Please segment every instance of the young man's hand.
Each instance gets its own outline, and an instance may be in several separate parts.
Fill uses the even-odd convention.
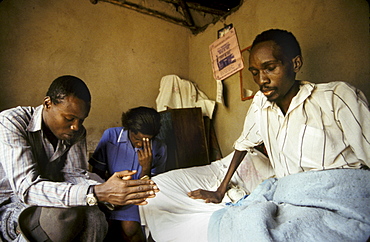
[[[135,171],[121,171],[113,174],[105,183],[95,186],[94,189],[95,194],[99,202],[107,202],[116,205],[121,205],[119,206],[134,204],[139,205],[143,205],[147,204],[146,199],[155,197],[155,194],[160,191],[157,186],[153,181],[148,179],[142,180],[131,180],[131,176],[137,172]]]
[[[199,189],[198,190],[192,191],[188,193],[188,195],[190,198],[197,199],[201,199],[205,200],[206,203],[220,203],[222,200],[225,194],[218,191],[210,191]]]

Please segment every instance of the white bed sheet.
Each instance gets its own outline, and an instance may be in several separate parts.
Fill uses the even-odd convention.
[[[153,238],[157,242],[173,241],[180,242],[207,241],[208,223],[211,215],[215,211],[225,207],[225,203],[237,200],[247,193],[251,192],[263,180],[273,176],[273,171],[267,158],[258,151],[254,151],[247,154],[232,179],[232,188],[228,193],[220,204],[206,203],[202,200],[189,198],[187,192],[201,188],[208,190],[216,190],[226,173],[234,152],[225,157],[220,160],[212,162],[210,165],[174,170],[153,177],[160,190],[156,197],[148,200],[148,204],[144,206],[140,206],[140,214],[143,226],[145,226],[147,234],[150,232]],[[249,177],[243,181],[241,178]]]

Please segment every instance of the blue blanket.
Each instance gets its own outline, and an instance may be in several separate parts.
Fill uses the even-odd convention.
[[[370,171],[355,169],[336,169],[323,171],[312,171],[292,175],[279,179],[269,179],[260,184],[251,195],[230,206],[214,212],[209,222],[208,235],[208,241],[259,241],[366,241],[370,236]]]

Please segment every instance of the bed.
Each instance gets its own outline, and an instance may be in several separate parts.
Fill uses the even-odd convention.
[[[217,241],[343,241],[367,241],[370,235],[370,171],[359,169],[337,169],[322,171],[312,171],[300,173],[276,179],[267,159],[263,154],[256,150],[252,153],[248,153],[242,162],[234,176],[230,185],[230,189],[221,204],[206,203],[202,200],[195,200],[188,197],[187,192],[200,188],[210,190],[216,190],[227,170],[232,157],[233,153],[222,159],[205,166],[174,170],[152,177],[161,190],[156,197],[148,200],[148,205],[140,206],[140,214],[147,233],[157,242],[174,241],[178,242]]]
[[[156,176],[152,178],[161,190],[154,199],[148,199],[148,205],[140,206],[140,213],[142,224],[146,229],[147,235],[150,233],[153,239],[158,242],[169,241],[207,241],[208,222],[213,212],[225,207],[227,203],[235,202],[249,193],[256,188],[259,183],[268,178],[274,175],[273,171],[266,156],[257,150],[253,152],[248,153],[234,175],[231,182],[229,190],[222,203],[218,204],[206,203],[202,200],[195,200],[188,197],[186,193],[200,188],[210,190],[216,190],[226,173],[232,157],[233,152],[227,156],[208,165],[174,170]]]

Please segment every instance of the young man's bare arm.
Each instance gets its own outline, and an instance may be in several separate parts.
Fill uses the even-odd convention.
[[[243,159],[247,153],[247,151],[241,151],[235,150],[233,157],[227,172],[222,182],[216,191],[208,191],[200,189],[194,191],[188,192],[188,196],[194,199],[203,199],[208,203],[220,203],[222,200],[227,190],[228,186],[229,183],[233,175]]]

